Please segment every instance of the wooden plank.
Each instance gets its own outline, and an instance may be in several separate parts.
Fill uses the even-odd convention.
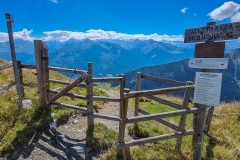
[[[65,94],[64,95],[64,96],[68,96],[68,97],[81,99],[86,100],[87,99],[86,96],[79,95],[77,94],[67,93]],[[50,90],[49,89],[50,93],[54,93],[55,94],[60,93],[57,91]]]
[[[88,97],[87,100],[87,108],[88,114],[94,113],[93,112],[93,99],[92,101],[93,93],[93,84],[92,80],[93,76],[92,73],[93,75],[92,70],[92,63],[88,63],[88,73],[86,81],[86,97]],[[89,116],[87,118],[88,125],[88,129],[93,126],[94,126],[94,118]]]
[[[170,128],[174,130],[178,131],[178,126],[175,125],[171,123],[160,118],[158,119],[154,119],[157,121]],[[152,114],[148,112],[141,109],[139,109],[139,112],[145,115],[149,115]]]
[[[68,85],[71,83],[69,82],[63,81],[51,79],[49,79],[48,82],[56,83],[57,84],[61,84]],[[79,84],[75,87],[86,88],[86,85],[84,84]]]
[[[136,91],[132,91],[129,93],[124,93],[124,98],[131,98],[135,97],[148,96],[162,94],[168,94],[178,92],[183,92],[187,90],[193,90],[194,88],[194,86],[180,86],[178,87],[172,87],[168,88],[156,89],[150,90]]]
[[[23,86],[32,87],[38,87],[38,84],[32,83],[23,83]]]
[[[195,44],[195,52],[194,57],[197,58],[224,58],[225,44],[225,42],[211,42],[209,43],[201,43]]]
[[[13,64],[11,63],[9,64],[5,64],[7,65],[0,66],[0,71],[13,67]]]
[[[205,123],[206,109],[206,105],[196,104],[195,102],[194,106],[195,105],[194,107],[198,108],[198,112],[196,116],[196,120],[194,120],[194,129],[193,144],[193,148],[194,152],[193,157],[194,160],[202,160],[202,154],[204,133]]]
[[[137,75],[136,80],[137,78],[136,85],[136,91],[140,91],[141,89],[141,72],[137,72]],[[139,108],[139,97],[135,97],[135,105],[134,116],[137,117],[138,116]],[[134,129],[137,129],[138,127],[138,122],[134,122]]]
[[[189,104],[189,102],[191,95],[192,91],[189,91],[189,90],[185,92],[184,97],[184,98],[181,109],[187,109]],[[178,131],[183,131],[185,130],[185,126],[186,120],[187,115],[181,115],[179,123]],[[180,153],[181,151],[182,137],[180,137],[176,139],[176,144],[175,149]],[[188,81],[186,84],[187,85],[193,85],[193,82]]]
[[[140,116],[137,117],[123,118],[123,121],[126,123],[138,122],[143,121],[152,120],[160,118],[165,118],[170,117],[177,116],[185,114],[195,113],[199,111],[198,110],[197,108],[189,108],[191,109],[186,109],[175,111],[161,113],[148,115]]]
[[[176,138],[189,135],[193,135],[194,133],[194,131],[192,130],[186,130],[188,131],[174,132],[176,133],[167,134],[159,136],[152,137],[146,138],[144,138],[136,140],[129,142],[118,143],[118,147],[128,147],[138,145],[147,144],[145,143],[150,143],[162,140],[173,139],[171,138]]]
[[[12,83],[8,85],[3,87],[3,88],[0,89],[0,94],[1,94],[7,90],[8,90],[17,84],[14,82],[12,82]]]
[[[119,98],[105,97],[98,96],[94,96],[93,95],[92,100],[104,101],[113,102],[120,102],[123,101]]]
[[[62,103],[54,102],[50,103],[53,105],[56,105],[62,107],[69,108],[82,111],[85,112],[87,112],[87,108],[76,106]]]
[[[49,66],[48,69],[51,70],[63,72],[68,72],[72,73],[81,74],[87,73],[88,72],[83,70],[71,69],[65,68],[55,67]]]
[[[150,99],[158,102],[169,106],[177,109],[181,109],[183,107],[181,105],[168,101],[158,97],[152,96],[149,96],[145,97]]]
[[[185,86],[185,83],[183,82],[172,80],[158,77],[146,75],[142,74],[141,77],[142,78],[147,80],[151,80],[157,82],[163,83],[175,86]]]
[[[120,82],[122,78],[123,77],[105,77],[103,78],[92,78],[92,82],[94,83],[101,82],[110,82],[108,83],[113,82]]]
[[[240,36],[240,22],[236,22],[234,23],[230,23],[218,25],[210,25],[202,27],[186,29],[185,32],[184,43],[199,42],[212,41],[227,40],[234,39],[238,39]]]
[[[24,68],[32,69],[36,69],[36,65],[32,65],[22,64],[21,67]]]
[[[24,92],[23,79],[23,75],[21,65],[21,61],[17,60],[17,64],[19,75],[18,73],[19,77],[18,79],[19,79],[21,95],[18,95],[21,97],[19,98],[23,100],[24,96]]]
[[[119,117],[115,116],[105,115],[93,113],[89,113],[91,114],[88,114],[88,116],[92,116],[91,117],[104,119],[116,121],[120,121],[121,119]]]
[[[61,91],[54,96],[53,96],[48,100],[48,104],[53,103],[51,102],[55,101],[63,95],[69,91],[73,88],[79,83],[80,83],[85,80],[88,74],[84,73],[84,74],[69,85]]]

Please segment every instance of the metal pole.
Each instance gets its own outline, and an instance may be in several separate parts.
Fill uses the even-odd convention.
[[[10,14],[6,13],[5,16],[6,16],[6,20],[8,31],[9,41],[11,53],[12,61],[14,72],[14,74],[16,85],[18,97],[18,103],[21,110],[23,106],[22,102],[23,94],[21,87],[20,79],[20,75],[18,71],[18,69],[16,57],[14,43],[12,29],[12,24],[13,20],[11,18]]]

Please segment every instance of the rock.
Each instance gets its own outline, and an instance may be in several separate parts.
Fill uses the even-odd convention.
[[[83,153],[87,154],[91,149],[87,147],[85,146],[87,145],[80,143],[78,143],[74,145],[71,147],[71,154],[78,154]]]
[[[74,120],[73,123],[76,124],[80,121],[78,120]]]

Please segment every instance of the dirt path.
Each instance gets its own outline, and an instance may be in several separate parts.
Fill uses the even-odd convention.
[[[69,116],[68,119],[61,121],[63,122],[57,121],[57,128],[55,132],[48,129],[41,131],[36,132],[34,135],[24,140],[25,143],[22,145],[17,147],[13,154],[8,153],[1,159],[19,159],[17,160],[28,159],[40,160],[45,159],[53,160],[76,159],[88,159],[97,160],[99,156],[95,153],[90,151],[90,149],[85,146],[86,141],[85,140],[86,136],[85,132],[87,128],[87,117],[82,116],[81,112],[78,112]],[[104,114],[108,115],[119,116],[119,103],[115,102],[108,102],[104,104],[103,109],[98,110],[100,114]],[[118,131],[119,124],[115,121],[105,120],[96,118],[94,123],[103,123],[113,130]],[[115,97],[115,98],[119,97],[119,92],[112,90],[106,90],[107,94],[111,97]],[[128,142],[132,139],[127,133],[127,128],[126,126],[125,138]],[[128,116],[132,116],[134,112],[131,109],[128,113]]]

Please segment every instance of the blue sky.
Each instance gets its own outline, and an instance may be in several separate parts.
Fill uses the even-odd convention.
[[[194,1],[196,0],[109,0],[0,0],[0,41],[5,41],[7,31],[5,17],[5,13],[9,13],[14,15],[14,27],[15,37],[29,40],[42,38],[45,40],[56,40],[65,41],[71,38],[81,39],[82,38],[91,38],[96,37],[101,38],[130,38],[136,38],[140,37],[148,39],[167,40],[181,40],[186,28],[205,26],[207,22],[214,21],[218,24],[235,22],[240,22],[240,1],[208,0]]]

